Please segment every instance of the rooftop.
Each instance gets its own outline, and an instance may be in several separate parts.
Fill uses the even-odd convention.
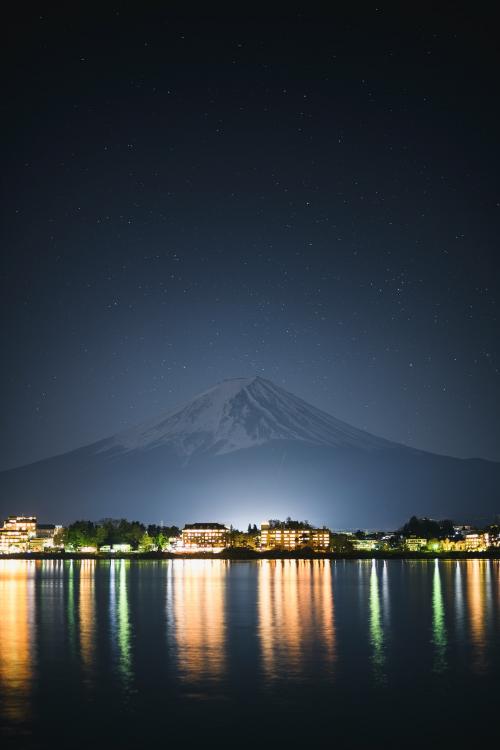
[[[184,530],[197,529],[208,529],[213,530],[215,529],[226,530],[226,526],[223,524],[211,522],[209,523],[203,523],[199,522],[201,523],[185,524]]]

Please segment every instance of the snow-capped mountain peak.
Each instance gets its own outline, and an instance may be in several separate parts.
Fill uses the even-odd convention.
[[[225,380],[165,415],[123,432],[104,442],[102,450],[126,451],[145,450],[167,445],[187,459],[196,454],[204,453],[221,454],[252,447],[274,440],[290,440],[333,447],[353,446],[366,450],[381,449],[392,444],[353,427],[316,408],[266,379],[258,377]]]

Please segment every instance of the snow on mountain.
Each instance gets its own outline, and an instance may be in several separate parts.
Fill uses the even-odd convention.
[[[261,445],[272,440],[291,440],[332,447],[349,446],[367,450],[374,450],[395,447],[393,443],[352,427],[302,400],[266,379],[254,377],[226,380],[202,393],[186,404],[175,409],[166,415],[125,431],[107,440],[100,450],[124,452],[150,449],[165,445],[169,446],[178,454],[188,459],[196,454],[209,453],[217,455]]]

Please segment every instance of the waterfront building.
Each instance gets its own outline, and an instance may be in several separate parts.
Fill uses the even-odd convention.
[[[380,544],[379,540],[375,539],[354,539],[351,541],[354,551],[358,551],[371,552],[380,548]]]
[[[36,536],[29,539],[28,546],[30,552],[41,552],[53,549],[55,548],[54,539],[55,535],[62,529],[62,525],[48,524],[37,524],[36,529]]]
[[[427,538],[409,537],[405,540],[404,545],[407,550],[411,552],[420,551],[426,547],[428,542]]]
[[[475,532],[473,533],[466,533],[464,536],[465,547],[465,551],[470,552],[483,552],[488,548],[489,544],[489,533]]]
[[[447,538],[442,542],[442,550],[446,552],[452,551],[455,552],[460,552],[465,551],[466,548],[464,539],[451,540]]]
[[[115,543],[110,545],[100,545],[99,551],[103,553],[114,553],[112,554],[121,553],[130,553],[132,550],[131,544],[127,543]]]
[[[32,516],[9,516],[0,529],[0,553],[19,552],[25,552],[29,550],[29,541],[36,536],[37,518]]]
[[[62,530],[62,525],[50,524],[37,524],[36,529],[36,534],[37,538],[45,539],[49,539],[53,540],[56,534]]]
[[[230,545],[230,531],[224,524],[209,522],[211,523],[200,523],[186,524],[181,533],[181,544],[176,546],[176,551],[183,552],[219,552]]]
[[[261,523],[261,540],[260,545],[262,550],[270,550],[274,549],[291,551],[305,547],[309,547],[316,551],[328,551],[330,546],[330,532],[328,529],[298,528],[287,528],[285,524],[279,527],[271,527],[269,523]]]

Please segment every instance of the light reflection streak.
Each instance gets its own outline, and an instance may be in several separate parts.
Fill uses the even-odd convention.
[[[0,560],[0,681],[2,700],[0,711],[5,718],[15,723],[19,723],[26,720],[31,710],[30,702],[34,668],[33,644],[35,640],[35,564],[24,560]]]
[[[387,629],[389,625],[390,613],[390,601],[389,586],[388,569],[388,565],[386,560],[383,561],[382,580],[382,590],[383,612],[384,627]]]
[[[369,594],[370,628],[370,639],[373,651],[372,655],[375,677],[380,681],[384,680],[384,675],[383,670],[385,658],[384,647],[384,634],[382,624],[379,586],[376,561],[372,560],[370,577]]]
[[[118,654],[118,668],[123,687],[128,690],[133,676],[131,653],[131,625],[129,612],[128,589],[127,580],[129,572],[130,560],[110,560],[110,610],[111,632]]]
[[[438,672],[442,672],[447,668],[446,658],[447,636],[445,622],[445,615],[440,573],[439,561],[436,559],[434,563],[434,568],[432,590],[432,641],[435,647],[435,652],[434,671]]]
[[[331,565],[329,561],[261,560],[259,564],[258,599],[259,633],[263,670],[267,679],[298,677],[307,669],[309,651],[313,648],[320,650],[320,670],[330,671],[336,657],[335,638],[334,603],[332,585]]]
[[[455,596],[455,610],[456,626],[457,632],[462,639],[463,633],[465,619],[464,604],[463,587],[462,564],[457,560],[455,567],[455,584],[454,588]]]
[[[171,636],[175,641],[181,680],[193,687],[203,680],[218,682],[226,671],[226,635],[225,604],[227,565],[226,561],[208,560],[184,560],[172,565],[172,576],[169,583],[173,584],[171,595],[172,611]]]
[[[79,586],[79,621],[80,643],[80,651],[84,669],[87,679],[90,677],[93,669],[95,657],[95,639],[96,635],[95,608],[95,560],[88,559],[81,561],[80,567]]]
[[[127,575],[130,561],[122,559],[120,562],[119,587],[118,608],[118,639],[120,650],[120,664],[121,670],[125,683],[129,683],[132,675],[131,664],[131,647],[129,609],[128,598]]]
[[[75,612],[74,578],[74,563],[71,559],[68,563],[67,613],[68,633],[71,654],[74,656],[76,651],[76,635]]]
[[[476,560],[467,560],[467,594],[471,643],[473,648],[474,658],[472,662],[472,667],[474,671],[481,673],[486,670],[485,649],[485,593],[484,560],[474,559]]]

